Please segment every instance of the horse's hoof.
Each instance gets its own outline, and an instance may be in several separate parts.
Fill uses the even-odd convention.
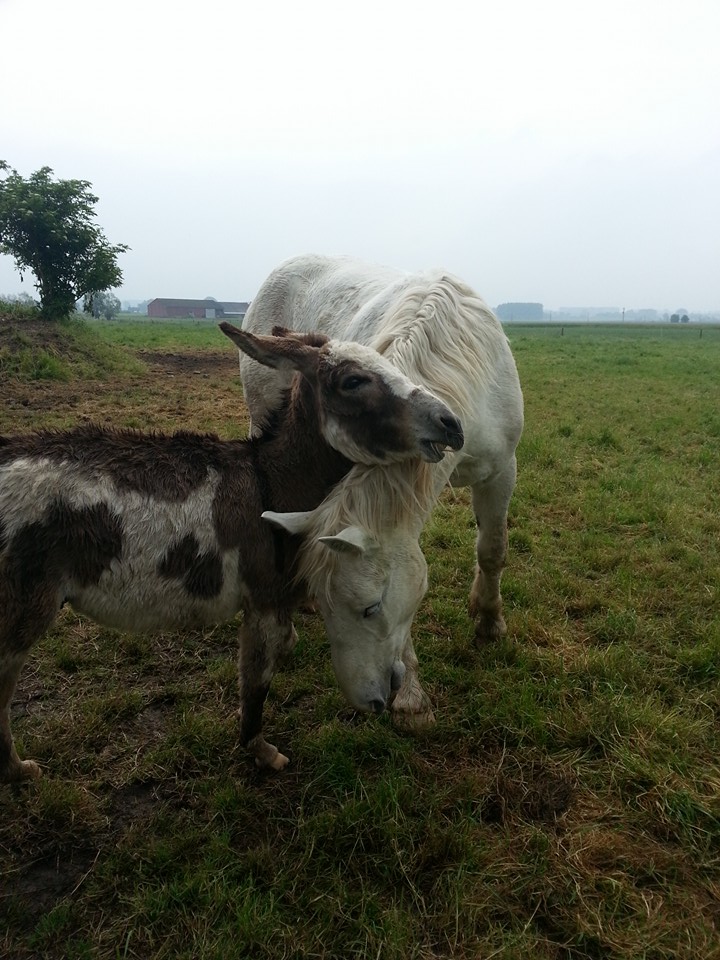
[[[436,719],[433,710],[429,708],[417,712],[402,711],[392,712],[392,721],[394,726],[399,730],[406,733],[420,733],[430,728],[436,723]]]
[[[481,617],[475,626],[475,646],[480,647],[499,641],[506,635],[507,631],[505,620],[501,617]]]

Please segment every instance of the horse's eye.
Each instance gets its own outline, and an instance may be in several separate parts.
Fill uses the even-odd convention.
[[[365,608],[363,616],[366,618],[371,617],[377,613],[380,609],[383,601],[378,601],[378,602],[369,606]]]
[[[343,380],[340,387],[344,390],[357,390],[360,386],[369,382],[369,378],[358,375],[350,375]]]

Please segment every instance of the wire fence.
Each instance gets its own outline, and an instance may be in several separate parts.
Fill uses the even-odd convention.
[[[697,339],[720,340],[720,324],[626,323],[590,323],[586,322],[566,323],[553,322],[547,323],[504,322],[503,326],[508,336],[512,339],[518,335],[541,338],[554,337],[568,337],[585,340],[612,339],[634,339],[645,338],[649,340],[675,340],[684,342]]]

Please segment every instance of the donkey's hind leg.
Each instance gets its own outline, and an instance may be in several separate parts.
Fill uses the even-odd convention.
[[[480,644],[501,638],[507,632],[502,612],[502,603],[500,589],[500,579],[506,560],[508,542],[507,529],[507,513],[516,478],[516,461],[514,457],[505,470],[488,481],[472,486],[472,500],[477,526],[476,555],[477,561],[474,581],[470,592],[469,613],[475,624],[476,643]]]
[[[38,591],[32,596],[18,600],[18,591],[11,591],[8,582],[0,576],[0,782],[15,782],[40,777],[40,767],[32,760],[21,761],[15,748],[11,730],[10,717],[11,704],[18,678],[31,646],[50,627],[59,607],[49,591]]]

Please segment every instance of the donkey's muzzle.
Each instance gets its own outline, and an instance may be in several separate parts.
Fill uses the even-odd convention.
[[[464,435],[461,422],[456,416],[452,415],[440,418],[446,432],[447,445],[454,451],[460,450],[463,446],[464,442]]]
[[[425,461],[433,463],[441,461],[448,449],[455,451],[460,450],[464,443],[464,434],[460,420],[449,411],[439,417],[436,422],[437,434],[421,440],[421,456]]]

